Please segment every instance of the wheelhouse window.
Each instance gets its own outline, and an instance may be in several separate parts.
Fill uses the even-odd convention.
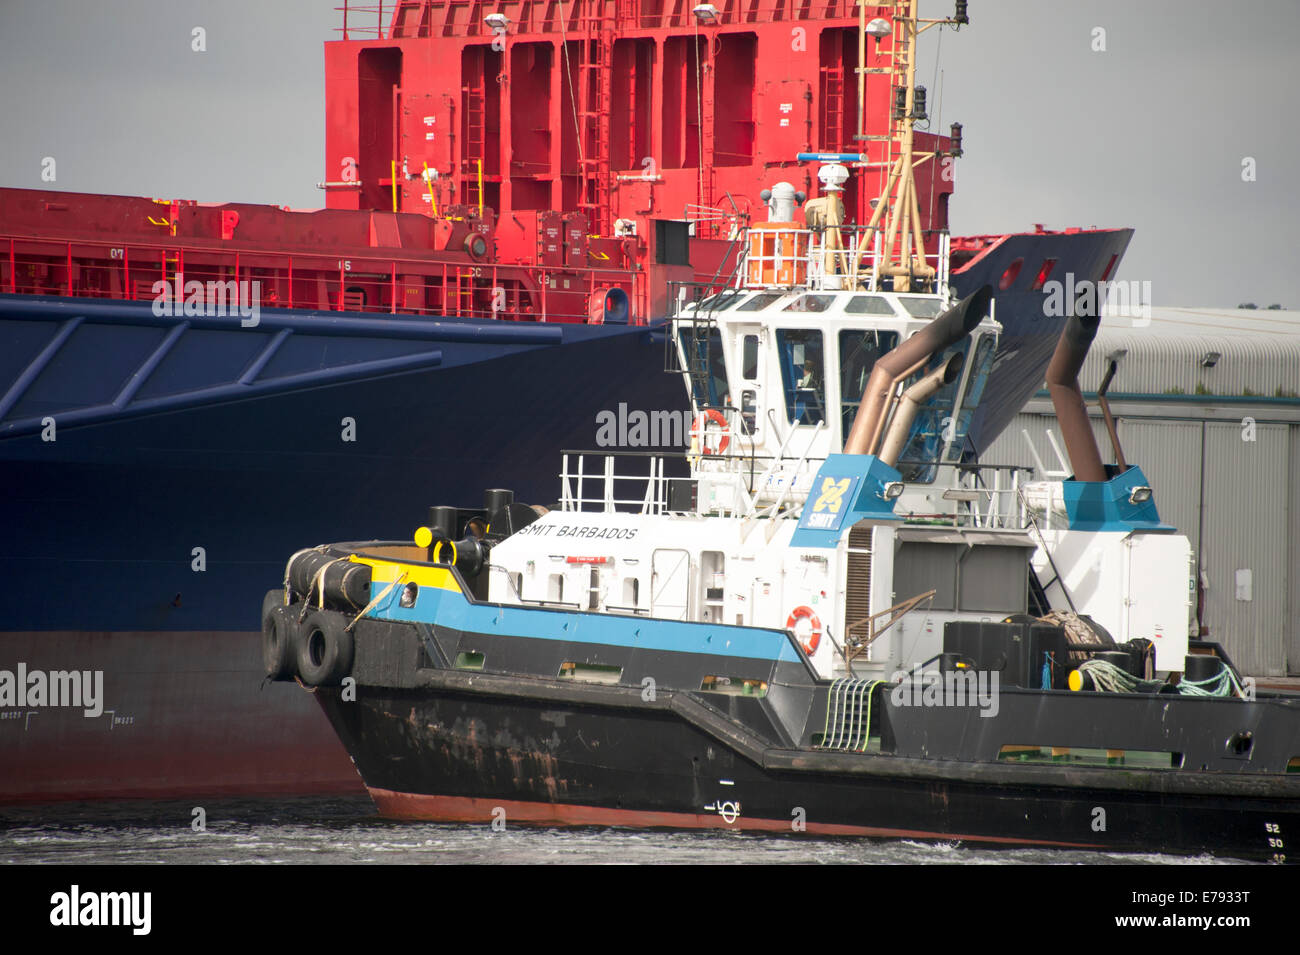
[[[706,297],[699,302],[696,309],[697,313],[713,312],[725,310],[731,308],[744,300],[745,294],[743,290],[729,288],[719,293]]]
[[[757,380],[758,374],[759,337],[755,335],[745,335],[742,340],[742,375],[745,380],[750,381]]]
[[[928,298],[900,296],[898,301],[911,316],[921,318],[933,318],[938,316],[943,309],[940,300],[933,298]]]
[[[969,383],[962,401],[961,410],[955,418],[953,432],[945,456],[946,461],[955,463],[960,461],[966,448],[966,438],[972,419],[982,397],[982,393],[986,385],[992,365],[996,344],[993,335],[985,334],[979,337],[968,379]]]
[[[823,339],[820,330],[800,329],[779,329],[776,334],[787,411],[791,424],[816,425],[825,421]]]
[[[745,312],[759,311],[768,307],[783,297],[784,293],[776,292],[767,292],[754,295],[738,308],[738,311]]]
[[[884,354],[896,347],[898,340],[898,333],[873,330],[846,330],[839,333],[842,440],[847,437],[860,406],[867,382],[876,361]]]
[[[705,335],[703,330],[684,325],[679,327],[679,335],[692,389],[692,398],[697,408],[722,407],[730,403],[721,334],[718,328],[712,326]]]
[[[753,435],[756,429],[757,409],[756,390],[744,390],[741,394],[741,419],[744,434]]]
[[[835,296],[831,295],[820,295],[811,294],[801,296],[793,301],[782,310],[786,312],[818,313],[826,311],[834,302]]]
[[[845,306],[845,314],[865,314],[891,316],[895,316],[896,312],[887,299],[878,295],[856,295],[849,299]]]
[[[938,464],[945,445],[954,433],[953,413],[957,390],[964,377],[959,375],[955,381],[944,386],[922,406],[915,419],[897,467],[905,481],[911,483],[931,483],[935,480]],[[905,386],[908,387],[949,360],[953,354],[960,352],[969,360],[970,340],[968,336],[936,356],[922,369],[909,378]]]

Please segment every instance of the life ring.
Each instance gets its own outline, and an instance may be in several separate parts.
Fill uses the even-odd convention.
[[[792,611],[787,621],[786,628],[794,633],[799,619],[808,619],[812,628],[809,640],[800,644],[807,655],[811,657],[819,647],[822,631],[822,625],[815,612],[809,606],[798,606]]]
[[[715,454],[720,455],[724,453],[729,445],[730,438],[728,422],[722,412],[713,408],[709,408],[702,411],[696,418],[692,426],[691,435],[691,441],[692,451],[698,447],[702,454],[711,455]],[[720,426],[722,430],[722,437],[717,449],[713,450],[704,443],[705,431],[708,421],[712,421]]]

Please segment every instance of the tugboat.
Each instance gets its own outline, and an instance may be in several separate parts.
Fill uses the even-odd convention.
[[[1300,820],[1300,698],[1257,691],[1216,645],[1188,639],[1190,544],[1159,516],[1152,487],[1137,465],[1104,466],[1075,379],[1099,324],[1097,310],[1075,302],[1046,373],[1074,474],[1057,481],[1026,481],[1023,469],[975,461],[964,438],[979,408],[1001,332],[989,287],[957,299],[949,288],[948,243],[923,248],[900,201],[862,228],[844,226],[837,193],[853,174],[850,165],[817,157],[825,198],[804,205],[789,182],[763,191],[770,221],[750,228],[733,286],[720,293],[682,286],[669,340],[693,410],[687,478],[673,478],[663,455],[566,451],[557,507],[524,506],[508,490],[486,490],[482,507],[434,507],[412,542],[336,543],[296,553],[262,607],[266,674],[311,688],[384,817],[448,822],[731,829],[954,841],[979,845],[1186,853],[1283,862]],[[900,163],[900,197],[913,164]]]

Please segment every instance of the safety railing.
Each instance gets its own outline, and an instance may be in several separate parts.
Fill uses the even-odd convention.
[[[511,18],[510,35],[541,35],[553,37],[567,29],[571,36],[609,24],[617,30],[635,30],[681,28],[692,32],[702,23],[691,4],[644,3],[639,0],[616,0],[613,17],[602,16],[601,5],[585,0],[561,0],[555,3],[533,4],[516,2],[483,5],[483,11],[501,12]],[[449,26],[457,36],[480,35],[490,32],[473,17],[456,16],[457,8],[475,11],[479,8],[462,0],[399,0],[379,7],[347,3],[335,9],[343,13],[343,27],[335,29],[346,39],[392,38],[440,36]],[[851,0],[830,0],[817,4],[788,4],[773,0],[743,4],[721,4],[708,21],[711,25],[751,27],[757,23],[841,20],[840,28],[857,24],[857,5]],[[393,11],[391,32],[384,32],[384,10]]]
[[[162,297],[208,313],[216,303],[229,299],[230,291],[265,308],[274,307],[539,322],[598,323],[604,321],[603,303],[593,302],[599,290],[621,289],[628,299],[627,324],[645,324],[650,313],[648,274],[609,268],[558,268],[463,262],[425,258],[245,250],[195,244],[69,240],[0,234],[0,291],[15,294],[52,295],[156,302]]]
[[[865,227],[842,226],[817,231],[806,229],[752,229],[749,234],[751,239],[745,251],[743,266],[738,272],[738,287],[754,289],[783,289],[804,287],[818,291],[857,289],[875,292],[881,289],[882,269],[885,262],[882,252],[882,234],[876,229],[869,248],[859,248],[866,235]],[[925,255],[925,264],[934,270],[933,291],[946,292],[950,276],[950,239],[947,233],[940,233],[935,251]]]
[[[345,1],[341,6],[335,7],[335,11],[342,14],[342,27],[335,28],[335,32],[340,33],[343,40],[356,39],[385,39],[388,35],[388,30],[385,20],[385,9],[389,12],[390,21],[401,1],[385,5],[382,1],[375,5],[352,4]]]
[[[562,457],[560,510],[568,512],[579,511],[613,513],[663,514],[669,510],[669,479],[666,475],[664,456],[650,453],[623,452],[564,451]],[[636,473],[623,473],[619,465],[630,466],[633,461],[637,462]]]
[[[938,495],[945,509],[934,514],[908,514],[913,519],[938,520],[958,527],[992,530],[1022,530],[1029,526],[1022,477],[1033,472],[1031,467],[1017,465],[981,464],[977,465],[961,465],[948,471],[951,476],[949,483]]]

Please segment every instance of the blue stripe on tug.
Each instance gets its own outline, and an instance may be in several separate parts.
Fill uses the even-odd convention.
[[[826,459],[815,477],[797,528],[791,540],[791,547],[833,548],[837,545],[842,531],[864,519],[883,521],[897,521],[892,501],[885,496],[886,487],[902,480],[900,473],[873,455],[831,454]]]
[[[368,616],[395,621],[432,623],[460,631],[664,651],[695,653],[780,662],[801,662],[801,657],[787,632],[750,627],[681,621],[490,604],[473,604],[460,592],[422,586],[414,608],[399,607],[400,588],[395,588],[383,606],[373,609]],[[379,581],[372,582],[372,596],[377,596],[387,584]]]
[[[1063,494],[1070,530],[1101,531],[1175,531],[1174,527],[1161,522],[1157,511],[1148,480],[1139,467],[1134,466],[1105,482],[1088,482],[1069,480],[1063,482]]]

